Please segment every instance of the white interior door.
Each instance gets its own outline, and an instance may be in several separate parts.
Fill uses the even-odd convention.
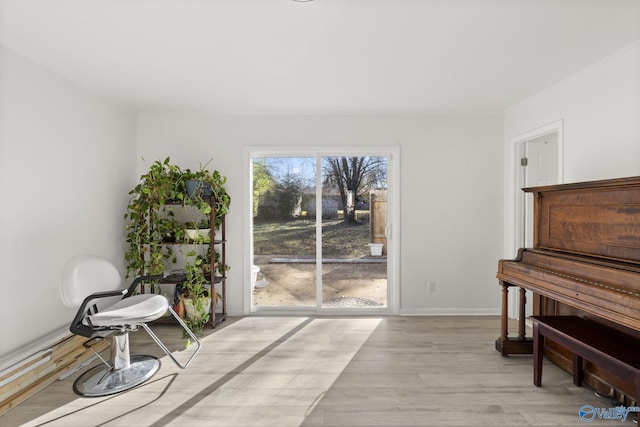
[[[532,187],[556,184],[558,183],[558,136],[557,131],[525,142],[524,153],[525,151],[526,165],[524,168],[524,183],[525,187]],[[527,194],[525,201],[525,246],[530,248],[533,244],[533,202],[531,194]]]
[[[532,187],[556,184],[559,182],[559,165],[558,132],[554,132],[540,136],[524,142],[524,150],[526,161],[524,166],[524,187]],[[533,198],[531,193],[526,193],[525,198],[524,222],[525,232],[524,239],[525,243],[525,247],[533,247]],[[532,316],[532,303],[526,305],[526,316]],[[532,301],[532,293],[527,290],[526,295],[527,301]]]

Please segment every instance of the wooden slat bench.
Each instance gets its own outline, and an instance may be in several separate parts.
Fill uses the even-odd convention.
[[[636,401],[640,398],[640,339],[634,337],[594,321],[575,316],[532,316],[533,324],[534,370],[534,386],[541,386],[542,364],[544,349],[544,338],[548,339],[562,345],[573,353],[573,381],[576,386],[581,386],[583,378],[583,358],[623,378],[629,378],[632,389],[624,392],[630,393],[629,397]]]

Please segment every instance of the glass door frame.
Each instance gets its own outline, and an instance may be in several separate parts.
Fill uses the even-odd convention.
[[[243,259],[243,289],[244,315],[256,314],[291,315],[378,315],[382,314],[395,315],[399,314],[400,289],[399,276],[400,241],[400,146],[303,147],[299,146],[245,146],[243,152],[244,177],[243,190],[243,236],[245,251]],[[342,157],[345,156],[364,156],[387,157],[387,186],[388,190],[387,213],[387,307],[347,308],[322,308],[322,215],[316,215],[316,305],[303,307],[254,307],[253,302],[253,292],[251,284],[251,272],[254,254],[253,241],[253,231],[252,162],[254,158],[267,157],[316,157],[316,177],[321,176],[321,158],[326,157]],[[321,200],[322,186],[316,184],[316,199]]]

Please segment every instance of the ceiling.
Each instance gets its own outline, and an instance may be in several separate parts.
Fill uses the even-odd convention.
[[[640,39],[640,0],[319,0],[303,3],[287,0],[0,0],[0,43],[26,57],[100,95],[132,109],[180,109],[247,114],[378,114],[498,112],[567,77]]]

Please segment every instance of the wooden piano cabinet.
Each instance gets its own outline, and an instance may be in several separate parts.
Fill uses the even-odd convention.
[[[502,316],[499,336],[495,344],[497,350],[504,356],[511,354],[533,354],[533,339],[525,336],[525,290],[533,292],[533,316],[578,316],[635,337],[640,337],[640,177],[634,177],[526,188],[522,190],[533,195],[533,248],[519,248],[516,259],[505,259],[498,262],[497,278],[502,292]],[[632,390],[630,379],[611,368],[612,363],[604,364],[584,359],[584,382],[601,392],[619,394],[621,390]],[[550,341],[544,344],[544,355],[562,368],[572,372],[573,353],[560,343]],[[509,298],[510,288],[519,289],[520,299],[517,336],[511,337],[508,330]]]

